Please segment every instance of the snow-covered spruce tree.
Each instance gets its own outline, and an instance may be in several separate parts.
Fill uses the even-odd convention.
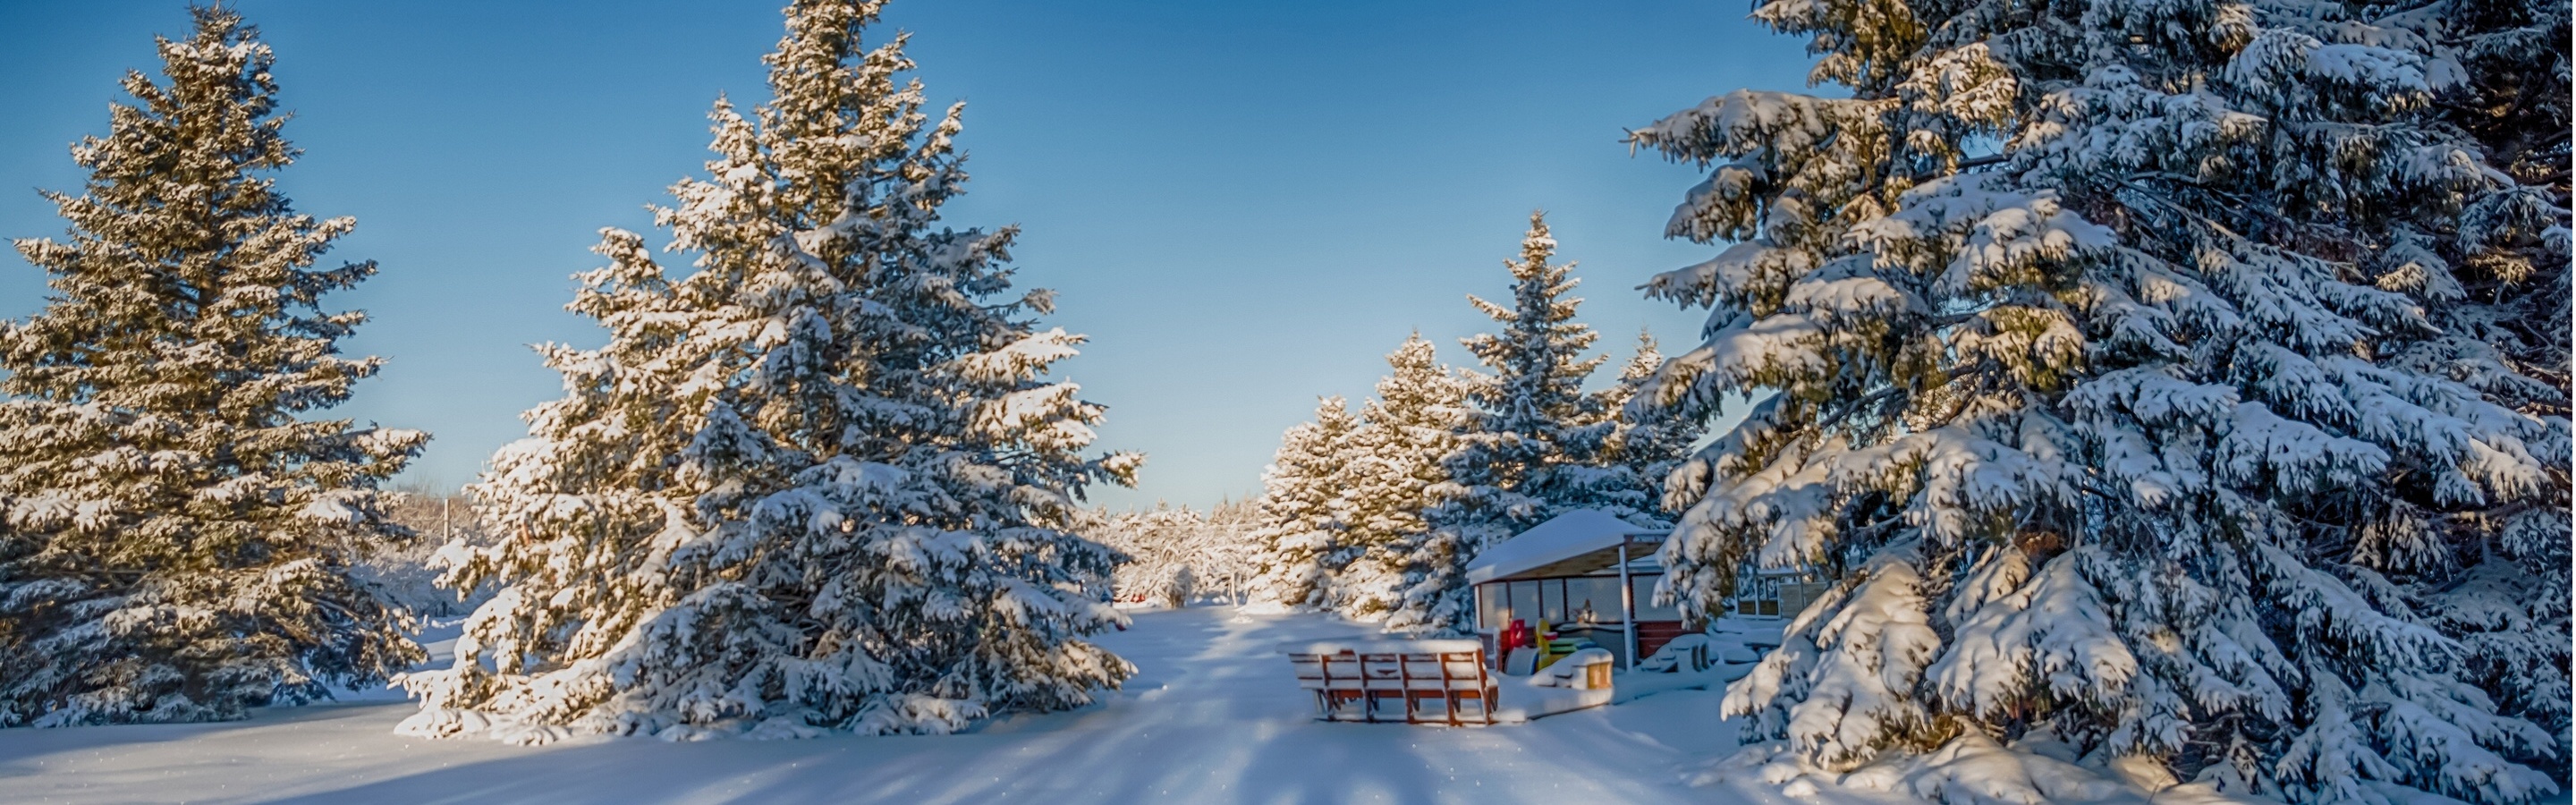
[[[1551,264],[1556,245],[1540,213],[1533,212],[1518,260],[1505,263],[1514,281],[1508,306],[1471,296],[1472,304],[1502,325],[1501,332],[1475,335],[1463,341],[1489,372],[1465,371],[1465,398],[1470,407],[1456,449],[1442,460],[1449,479],[1431,487],[1430,534],[1413,545],[1404,600],[1388,627],[1415,632],[1463,632],[1469,627],[1472,609],[1463,569],[1482,548],[1566,510],[1642,498],[1599,463],[1603,442],[1615,425],[1603,398],[1583,392],[1582,384],[1608,357],[1584,355],[1598,333],[1573,319],[1581,300],[1564,296],[1579,282],[1570,276],[1573,263]]]
[[[1345,453],[1347,525],[1335,555],[1327,559],[1333,582],[1334,609],[1346,617],[1367,620],[1383,619],[1400,604],[1415,549],[1428,535],[1429,527],[1421,515],[1432,503],[1427,490],[1448,480],[1444,458],[1454,450],[1464,414],[1462,385],[1453,371],[1437,362],[1435,346],[1416,332],[1386,358],[1391,371],[1376,384],[1376,398],[1365,403]]]
[[[1255,609],[1266,611],[1306,609],[1330,605],[1331,586],[1326,560],[1339,546],[1347,524],[1345,491],[1348,478],[1346,464],[1349,439],[1359,424],[1342,396],[1320,398],[1314,421],[1299,424],[1285,431],[1273,462],[1264,472],[1264,490],[1258,502],[1258,527],[1249,537],[1253,552],[1249,600]]]
[[[1737,242],[1711,261],[1656,277],[1651,295],[1713,309],[1702,346],[1668,363],[1648,389],[1655,402],[1703,416],[1729,393],[1762,398],[1743,423],[1678,470],[1668,488],[1691,505],[1664,554],[1672,592],[1702,611],[1724,598],[1742,564],[1821,563],[1847,572],[1840,587],[1793,620],[1787,643],[1728,693],[1729,710],[1753,718],[1751,760],[1773,779],[1882,763],[1849,778],[1948,799],[2063,797],[2057,774],[1996,774],[1994,753],[2112,770],[2149,787],[2179,778],[2228,792],[2327,803],[2408,801],[2424,791],[2483,804],[2529,802],[2558,788],[2528,764],[2554,762],[2560,741],[2498,707],[2469,677],[2478,648],[2444,633],[2385,552],[2408,517],[2468,518],[2566,500],[2567,419],[2499,404],[2474,386],[2403,360],[2408,345],[2445,332],[2425,289],[2406,279],[2430,240],[2473,229],[2484,197],[2515,192],[2478,143],[2436,120],[2436,100],[2460,81],[2458,66],[2406,27],[2419,9],[2290,2],[2168,4],[2105,0],[2043,6],[1834,0],[1764,3],[1755,17],[1813,42],[1817,77],[1850,87],[1849,99],[1739,90],[1635,132],[1635,143],[1716,168],[1672,216],[1671,235]],[[2525,204],[2528,237],[2563,241],[2564,205]],[[2525,579],[2510,594],[2566,596]]]
[[[1621,497],[1611,508],[1630,520],[1652,525],[1670,526],[1669,515],[1661,506],[1663,481],[1690,456],[1691,448],[1707,433],[1705,420],[1681,415],[1674,408],[1636,401],[1638,393],[1646,389],[1665,360],[1651,333],[1641,331],[1636,352],[1623,368],[1617,383],[1600,395],[1606,408],[1618,416],[1614,429],[1606,438],[1604,459],[1622,485],[1634,491],[1635,499]],[[1676,511],[1691,501],[1680,501]]]
[[[2466,191],[2457,223],[2410,231],[2405,250],[2393,250],[2374,266],[2377,285],[2418,297],[2438,330],[2392,346],[2393,362],[2415,371],[2445,375],[2525,414],[2563,418],[2569,414],[2570,296],[2568,230],[2569,7],[2565,0],[2444,0],[2392,17],[2391,23],[2430,42],[2428,69],[2458,70],[2461,78],[2438,90],[2431,108],[2440,124],[2457,128],[2478,143],[2498,180]],[[2368,555],[2375,569],[2422,588],[2437,626],[2468,648],[2469,673],[2506,712],[2537,722],[2561,739],[2555,777],[2566,779],[2569,731],[2569,507],[2563,475],[2544,494],[2471,512],[2433,512],[2397,504],[2374,530]]]
[[[319,220],[296,212],[270,178],[297,155],[282,135],[268,49],[231,9],[196,7],[190,38],[159,41],[164,83],[131,72],[122,85],[138,102],[112,106],[110,131],[73,149],[76,161],[91,172],[84,195],[47,194],[71,225],[71,241],[17,240],[21,255],[47,272],[54,295],[32,320],[0,324],[0,513],[0,726],[239,719],[249,707],[328,696],[326,685],[379,681],[423,657],[403,634],[404,618],[349,575],[355,553],[410,534],[386,519],[376,487],[420,451],[426,434],[306,417],[344,401],[380,360],[339,356],[336,343],[363,321],[363,313],[323,311],[320,299],[374,273],[371,261],[315,269],[317,258],[354,225],[350,218]]]
[[[403,732],[543,740],[573,732],[697,737],[953,731],[991,713],[1076,707],[1131,672],[1127,663],[1081,638],[1122,621],[1099,597],[1118,555],[1070,532],[1086,484],[1130,478],[1136,457],[1082,458],[1101,410],[1043,374],[1082,340],[1032,323],[1051,306],[1044,290],[1011,297],[1007,249],[1015,233],[939,228],[938,212],[967,179],[953,146],[961,108],[931,122],[899,36],[870,50],[859,41],[879,3],[803,0],[787,7],[787,34],[767,60],[772,98],[749,119],[718,103],[708,178],[675,185],[679,205],[655,214],[696,269],[680,277],[655,262],[638,234],[609,230],[598,248],[610,265],[585,275],[571,308],[608,328],[609,344],[597,350],[545,347],[547,362],[565,376],[566,396],[529,412],[532,437],[502,450],[473,492],[513,538],[486,549],[455,545],[449,582],[463,589],[488,580],[499,592],[467,621],[454,667],[403,679],[424,705]]]

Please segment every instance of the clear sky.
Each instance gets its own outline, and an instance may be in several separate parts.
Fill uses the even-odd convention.
[[[1707,258],[1712,248],[1661,238],[1663,221],[1699,172],[1624,148],[1622,132],[1736,87],[1800,89],[1808,63],[1799,43],[1748,21],[1745,2],[1045,2],[1041,0],[898,0],[881,31],[907,30],[931,100],[966,100],[970,193],[947,210],[954,226],[1023,225],[1017,256],[1024,283],[1059,289],[1057,323],[1093,341],[1063,372],[1111,410],[1099,445],[1149,454],[1138,490],[1094,490],[1110,506],[1209,503],[1254,492],[1281,430],[1308,417],[1319,394],[1367,395],[1390,349],[1416,328],[1439,343],[1446,361],[1472,361],[1456,340],[1490,325],[1462,297],[1501,294],[1528,210],[1547,209],[1564,257],[1580,261],[1582,313],[1621,360],[1642,327],[1676,350],[1692,345],[1699,315],[1641,298],[1634,288],[1653,273]],[[378,277],[331,301],[372,315],[347,350],[390,359],[341,414],[435,433],[409,478],[444,487],[469,482],[494,448],[525,433],[517,413],[561,390],[525,345],[548,340],[595,347],[602,333],[561,309],[603,225],[643,230],[670,182],[702,169],[707,108],[722,93],[749,102],[765,96],[759,59],[780,35],[779,0],[622,0],[618,2],[239,0],[274,49],[289,135],[306,153],[280,183],[304,212],[359,220],[330,258],[379,260]],[[181,0],[0,1],[0,237],[58,237],[65,226],[35,188],[78,191],[83,177],[65,150],[78,136],[102,132],[124,70],[158,70],[151,35],[186,35]],[[0,315],[23,317],[42,307],[43,276],[12,252],[0,257]]]

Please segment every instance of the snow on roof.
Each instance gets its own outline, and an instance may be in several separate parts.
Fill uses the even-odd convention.
[[[1668,530],[1636,526],[1600,509],[1577,509],[1558,516],[1481,552],[1466,569],[1466,579],[1472,584],[1507,578],[1590,554],[1613,551],[1623,543],[1643,542],[1659,544]],[[1603,558],[1600,567],[1615,566],[1615,559]],[[1643,555],[1632,551],[1632,558]]]
[[[1360,654],[1446,653],[1465,653],[1483,650],[1483,643],[1478,640],[1449,639],[1413,640],[1383,639],[1356,639],[1346,640],[1289,642],[1278,644],[1275,651],[1286,654],[1337,654],[1345,652]]]

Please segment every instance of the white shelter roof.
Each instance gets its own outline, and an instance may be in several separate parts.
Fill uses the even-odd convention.
[[[1462,653],[1482,651],[1484,646],[1479,640],[1456,639],[1406,640],[1394,639],[1364,639],[1290,642],[1277,644],[1275,651],[1286,654],[1338,654],[1346,652],[1358,654],[1445,653]]]
[[[1484,550],[1467,567],[1465,575],[1471,585],[1523,576],[1577,575],[1617,565],[1616,550],[1623,544],[1629,546],[1629,559],[1641,558],[1658,550],[1669,531],[1633,525],[1601,509],[1579,509],[1565,513]]]

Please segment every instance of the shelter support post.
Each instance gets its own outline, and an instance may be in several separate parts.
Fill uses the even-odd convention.
[[[1633,673],[1636,667],[1639,644],[1633,585],[1631,581],[1627,543],[1624,536],[1618,548],[1618,575],[1621,588],[1622,615],[1625,646],[1624,653],[1626,671]]]

